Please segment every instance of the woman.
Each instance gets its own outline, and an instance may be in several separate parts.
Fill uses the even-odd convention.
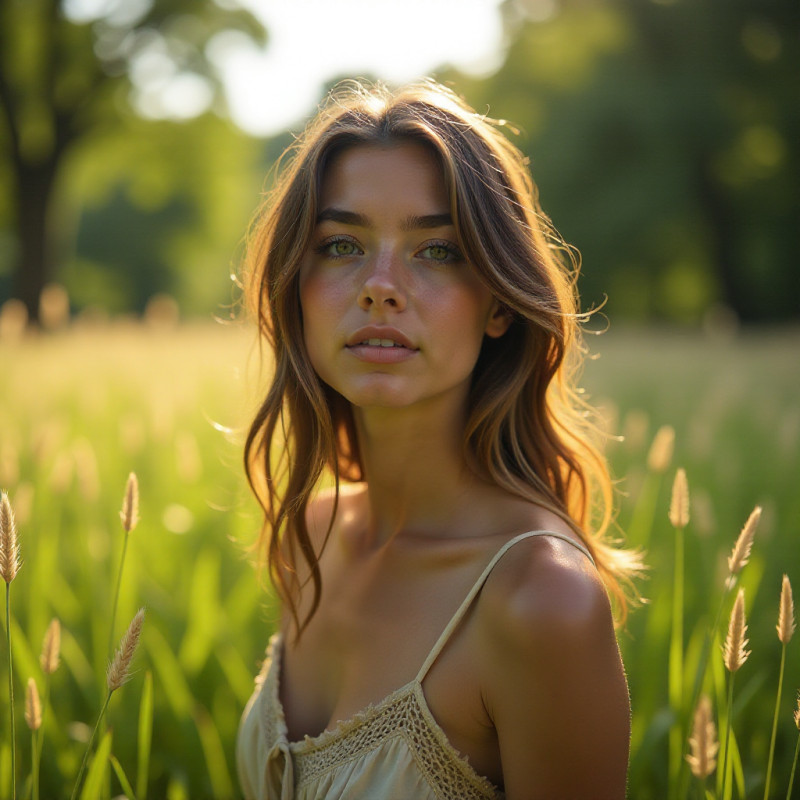
[[[612,621],[610,592],[621,615],[626,607],[623,587],[638,568],[635,557],[603,539],[609,516],[610,481],[572,381],[580,351],[573,262],[538,208],[524,159],[495,126],[441,86],[427,82],[395,92],[355,85],[336,91],[299,140],[253,230],[247,262],[246,289],[261,332],[274,352],[274,381],[250,429],[246,447],[247,475],[266,512],[261,549],[282,602],[283,615],[242,722],[237,749],[241,783],[247,798],[624,798],[630,704]]]

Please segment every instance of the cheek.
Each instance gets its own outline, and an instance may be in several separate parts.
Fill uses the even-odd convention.
[[[310,270],[306,275],[301,274],[299,286],[299,297],[303,323],[303,335],[306,351],[314,369],[323,377],[325,361],[337,332],[338,312],[342,295],[341,286]]]
[[[452,289],[447,302],[443,304],[442,312],[440,316],[441,323],[452,331],[452,335],[465,338],[470,343],[481,343],[489,318],[492,302],[492,298],[488,291],[481,285],[473,285],[469,283]]]
[[[323,315],[339,305],[347,293],[347,287],[341,275],[328,271],[310,268],[301,270],[299,285],[299,295],[301,307],[304,316],[314,316]]]
[[[314,359],[314,342],[318,339],[317,330],[324,316],[326,305],[323,292],[321,292],[317,282],[310,280],[304,280],[300,286],[300,304],[303,323],[303,329],[305,344],[311,358]]]

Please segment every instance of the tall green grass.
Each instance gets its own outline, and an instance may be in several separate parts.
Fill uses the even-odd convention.
[[[137,797],[234,797],[233,741],[239,714],[252,689],[252,680],[271,625],[266,601],[236,539],[247,540],[257,528],[258,517],[243,485],[236,431],[225,435],[213,425],[235,427],[243,421],[244,378],[233,368],[246,365],[248,348],[238,332],[215,325],[169,332],[121,325],[99,331],[79,331],[0,345],[5,389],[0,397],[0,486],[8,490],[16,513],[23,563],[13,585],[10,626],[17,697],[30,676],[45,685],[38,651],[50,619],[57,616],[62,626],[61,667],[52,675],[41,735],[40,795],[49,798],[68,797],[106,690],[105,678],[115,588],[127,539],[127,551],[119,592],[117,619],[129,621],[138,607],[146,606],[149,612],[131,681],[111,701],[104,723],[112,735],[97,739],[135,784]],[[129,472],[139,475],[140,522],[129,535],[120,526],[119,509]],[[16,736],[17,797],[25,796],[32,761],[29,737]],[[84,787],[100,780],[104,795],[120,793],[119,774],[108,757],[98,778],[90,765]],[[10,739],[0,735],[0,797],[11,796]],[[2,692],[0,710],[8,721],[8,695]],[[149,752],[148,764],[138,754]]]
[[[763,797],[781,649],[774,631],[783,572],[800,584],[797,538],[800,530],[800,371],[795,364],[800,345],[798,331],[749,332],[724,340],[685,334],[639,331],[605,336],[594,344],[602,357],[589,364],[586,381],[590,393],[603,407],[613,429],[626,435],[625,442],[611,443],[609,452],[622,495],[618,521],[622,530],[631,529],[631,543],[645,548],[650,571],[642,589],[650,602],[633,613],[620,641],[629,678],[633,709],[633,733],[629,784],[631,798],[694,797],[697,787],[668,745],[677,727],[685,743],[696,703],[695,678],[707,651],[706,690],[712,699],[718,730],[724,733],[728,721],[726,676],[721,653],[732,597],[725,584],[728,573],[727,556],[754,505],[764,506],[750,561],[738,577],[738,586],[745,587],[751,656],[737,675],[731,722],[732,797]],[[691,490],[691,518],[684,532],[683,671],[680,704],[669,698],[669,659],[672,636],[675,531],[668,518],[670,481],[648,473],[644,455],[649,441],[662,424],[675,429],[675,447],[670,470],[685,468]],[[776,737],[771,797],[785,797],[797,732],[792,721],[793,692],[800,687],[800,647],[795,639],[786,651],[786,676],[794,676],[794,687],[784,694]],[[682,783],[669,785],[676,769],[683,770]],[[718,794],[722,784],[710,781]],[[649,510],[642,522],[642,504]]]
[[[0,342],[5,387],[0,396],[0,484],[14,504],[24,561],[13,587],[10,620],[15,689],[20,698],[30,676],[47,689],[39,738],[41,797],[68,796],[104,695],[114,589],[127,542],[116,617],[128,621],[141,605],[148,609],[133,678],[110,704],[84,784],[104,797],[133,792],[139,798],[222,798],[238,796],[233,754],[237,723],[275,617],[271,599],[259,588],[239,542],[250,542],[261,520],[242,479],[240,429],[257,390],[250,336],[239,329],[208,324],[166,331],[122,323],[102,329],[80,329],[18,342]],[[800,339],[798,332],[747,334],[726,342],[685,335],[636,331],[608,334],[592,344],[603,356],[587,366],[586,388],[603,409],[611,431],[626,436],[608,448],[620,490],[619,527],[631,530],[631,544],[646,548],[651,577],[641,586],[650,603],[635,611],[620,636],[634,710],[630,784],[631,798],[665,798],[672,780],[683,756],[691,722],[694,681],[724,588],[727,554],[754,505],[765,508],[751,560],[738,582],[746,591],[751,656],[737,675],[731,722],[732,796],[763,797],[781,652],[774,623],[783,572],[800,586],[797,540],[800,523],[800,372],[795,365]],[[772,762],[772,796],[784,798],[797,738],[792,713],[800,666],[797,637],[785,648],[786,677]],[[675,531],[668,518],[671,479],[677,466],[685,468],[691,490],[691,517],[683,532],[682,632],[676,640],[673,624]],[[712,699],[718,731],[726,730],[726,681],[716,632],[707,648],[708,671],[703,686]],[[140,522],[128,536],[118,523],[122,492],[131,471],[139,477]],[[39,661],[39,646],[53,617],[62,624],[61,667],[46,677]],[[656,430],[667,424],[675,429],[674,455],[660,473],[647,468],[647,455]],[[17,736],[17,796],[31,796],[32,736]],[[8,735],[0,737],[0,797],[11,795],[11,753]],[[670,649],[682,674],[669,685]],[[0,692],[0,719],[9,718],[8,697]]]

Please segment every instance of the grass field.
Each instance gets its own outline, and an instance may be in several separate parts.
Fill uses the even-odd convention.
[[[16,705],[17,795],[30,797],[31,741],[22,713],[28,676],[43,684],[38,651],[51,618],[59,617],[63,629],[61,665],[52,677],[42,732],[41,798],[67,798],[103,699],[113,590],[125,536],[118,517],[127,476],[134,470],[140,482],[141,520],[129,537],[114,639],[118,639],[140,605],[148,611],[131,681],[113,695],[104,724],[113,734],[106,742],[140,798],[238,798],[233,755],[236,727],[275,615],[267,594],[260,590],[242,549],[260,524],[257,510],[246,489],[241,470],[241,433],[258,386],[257,354],[247,333],[236,326],[198,325],[162,330],[121,323],[0,343],[0,486],[8,492],[16,513],[23,563],[11,587],[11,629]],[[693,679],[705,635],[722,596],[727,554],[754,505],[764,508],[750,563],[743,572],[751,656],[736,676],[732,726],[740,755],[742,792],[734,779],[725,795],[762,798],[781,650],[775,631],[782,573],[800,588],[800,331],[748,332],[724,340],[664,331],[622,330],[589,342],[603,357],[587,366],[584,384],[613,430],[626,436],[608,445],[620,492],[619,527],[630,532],[632,544],[646,548],[651,577],[641,586],[650,603],[635,611],[619,637],[629,675],[634,714],[630,785],[632,799],[679,796],[669,753],[670,728],[687,725]],[[668,685],[675,533],[667,518],[671,482],[678,465],[687,471],[693,511],[685,535],[683,707],[670,708]],[[798,733],[791,718],[800,681],[799,634],[788,645],[771,796],[784,798]],[[670,424],[676,433],[674,458],[663,473],[647,470],[647,453],[657,428]],[[7,691],[0,691],[0,797],[10,797],[11,765]],[[706,684],[721,729],[724,721],[725,677],[716,643]],[[118,775],[103,762],[95,770],[98,797],[121,793]],[[705,797],[694,778],[685,796]],[[6,650],[3,644],[0,677],[6,686]],[[705,787],[716,794],[721,787],[713,776]],[[723,628],[733,599],[733,591],[725,600]],[[152,708],[152,744],[146,737]]]

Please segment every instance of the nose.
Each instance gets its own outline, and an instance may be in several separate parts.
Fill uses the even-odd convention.
[[[365,310],[382,310],[388,307],[399,312],[405,308],[407,300],[406,291],[403,285],[403,267],[399,255],[389,249],[381,252],[365,266],[366,271],[359,294],[358,301],[361,308]]]

